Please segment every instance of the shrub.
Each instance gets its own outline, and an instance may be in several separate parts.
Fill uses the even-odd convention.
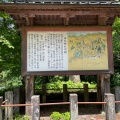
[[[50,116],[50,119],[53,120],[70,120],[70,113],[69,112],[61,113],[57,112],[53,112]]]
[[[115,73],[111,79],[110,83],[111,81],[111,87],[118,86],[120,86],[120,73],[116,72],[118,73]]]
[[[53,112],[50,116],[51,119],[54,120],[60,120],[62,118],[62,114],[61,114],[58,112]]]
[[[23,116],[19,114],[15,114],[17,115],[14,115],[13,120],[30,120],[29,116],[25,115]]]

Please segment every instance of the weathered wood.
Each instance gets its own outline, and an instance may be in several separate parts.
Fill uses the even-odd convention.
[[[45,103],[46,103],[46,84],[43,84],[42,87],[42,102]]]
[[[89,93],[88,88],[88,84],[84,84],[84,101],[87,102],[89,101]]]
[[[78,104],[77,101],[78,103],[78,98],[77,94],[70,94],[69,98],[70,104],[70,120],[78,120]]]
[[[5,120],[12,120],[13,116],[13,107],[5,107]],[[13,104],[13,92],[11,91],[7,91],[9,92],[5,92],[5,98],[6,102],[5,103],[6,105],[11,104]]]
[[[104,94],[106,93],[110,93],[110,75],[108,74],[103,74],[100,76],[101,82],[101,89],[102,101],[104,101]],[[102,111],[104,111],[104,105],[102,105]]]
[[[105,93],[110,93],[110,74],[105,74]]]
[[[0,98],[0,120],[3,120],[2,115],[2,107],[1,106],[3,101],[3,97],[1,95]]]
[[[65,103],[68,99],[67,86],[67,84],[63,84],[63,100]]]
[[[120,101],[120,86],[116,86],[115,89],[115,99],[116,101]],[[118,103],[116,103],[116,112],[120,112],[120,104]]]
[[[105,92],[104,100],[106,103],[105,108],[106,116],[106,120],[116,120],[115,109],[115,99],[114,94],[106,93]]]
[[[25,91],[25,86],[23,85],[24,86],[20,86],[19,91],[20,89],[20,104],[25,104],[25,96],[26,98]],[[20,106],[20,111],[24,111],[22,110],[26,107],[23,106]],[[24,78],[24,80],[25,80],[25,79]]]
[[[101,76],[97,75],[97,101],[100,102],[102,100],[101,95],[101,82],[100,77]]]
[[[14,89],[13,93],[14,93],[13,99],[14,97],[13,102],[15,104],[19,104],[20,102],[20,93],[19,88],[15,88],[17,89]],[[19,107],[13,107],[13,113],[19,113],[19,109],[20,111]]]
[[[31,104],[31,98],[34,94],[34,76],[26,76],[26,104]],[[26,106],[26,115],[31,116],[31,106]]]
[[[35,95],[31,97],[31,103],[32,105],[31,110],[32,118],[31,116],[32,119],[30,120],[40,120],[40,104],[39,106],[40,102],[40,96],[39,95]]]

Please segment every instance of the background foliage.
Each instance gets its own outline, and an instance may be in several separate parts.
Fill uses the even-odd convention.
[[[22,84],[21,69],[21,37],[20,33],[17,29],[13,19],[7,14],[3,12],[0,12],[0,80],[1,84],[0,85],[0,89],[4,89],[3,88],[18,86]],[[115,73],[111,78],[111,86],[120,85],[120,18],[116,18],[116,19],[112,27],[113,27],[113,47],[114,61]],[[69,80],[68,76],[49,76],[43,77],[45,76],[38,76],[40,77],[36,77],[36,84],[40,85],[41,84],[48,83],[48,85],[50,88],[55,87],[61,87],[60,82],[61,81],[68,81],[68,85],[70,81],[67,80]],[[88,82],[87,81],[96,83],[97,78],[93,76],[82,76],[80,80]],[[49,85],[50,81],[53,84]],[[65,82],[61,83],[62,84]],[[57,83],[58,81],[58,85]],[[76,86],[75,84],[74,86]]]

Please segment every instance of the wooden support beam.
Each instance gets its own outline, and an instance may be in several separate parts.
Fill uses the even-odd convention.
[[[102,101],[104,101],[104,94],[106,93],[110,93],[110,74],[102,74],[101,76],[100,74],[101,84],[101,89]],[[104,106],[103,104],[102,109],[104,112]]]
[[[68,99],[68,95],[67,88],[67,84],[63,84],[63,100],[65,103]]]
[[[26,86],[25,91],[26,89],[25,93],[26,91],[26,104],[31,104],[31,98],[34,94],[34,76],[26,76]],[[31,116],[31,106],[26,106],[26,115]]]
[[[84,84],[84,100],[85,102],[89,102],[89,93],[88,88],[88,84]]]
[[[106,25],[107,19],[108,21],[108,16],[105,14],[100,14],[102,15],[98,15],[98,25]]]
[[[69,17],[65,17],[64,20],[64,25],[69,25]]]
[[[21,18],[25,18],[25,21],[21,20],[26,23],[26,26],[30,26],[34,25],[33,18],[34,20],[35,14],[19,14],[20,19]],[[15,22],[22,22],[20,21],[16,20],[18,21]]]
[[[102,100],[101,95],[101,84],[100,75],[97,75],[97,101],[100,102]]]

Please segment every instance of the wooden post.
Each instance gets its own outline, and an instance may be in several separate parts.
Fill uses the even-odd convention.
[[[31,109],[32,119],[30,120],[40,120],[40,104],[39,106],[40,102],[40,96],[39,95],[35,95],[31,97],[31,102],[32,106]]]
[[[26,93],[26,104],[31,104],[31,98],[34,94],[34,76],[26,76],[26,89],[25,87],[26,91],[25,90]],[[31,106],[26,106],[26,115],[31,116]]]
[[[46,103],[46,84],[43,84],[42,87],[42,102],[45,103]]]
[[[13,107],[5,107],[5,120],[12,120],[13,118]],[[5,103],[6,105],[13,104],[13,92],[11,91],[7,91],[9,92],[5,92],[5,98],[6,102]]]
[[[84,101],[87,102],[89,101],[89,93],[88,88],[88,84],[84,84]]]
[[[106,103],[105,108],[106,116],[106,120],[116,120],[115,109],[115,99],[114,94],[106,93],[105,92],[104,100]]]
[[[4,120],[2,118],[2,107],[1,106],[3,101],[3,97],[0,96],[0,120]]]
[[[105,93],[110,93],[110,74],[105,74]]]
[[[97,101],[100,102],[102,100],[101,95],[101,84],[100,75],[97,75]]]
[[[106,93],[110,93],[110,75],[108,74],[103,74],[99,77],[101,77],[101,89],[102,101],[104,101],[104,94]],[[104,105],[102,105],[102,111],[104,111]]]
[[[68,98],[67,93],[67,84],[63,84],[63,101],[65,102],[68,100],[67,96]]]
[[[70,120],[78,120],[78,104],[77,101],[78,103],[78,98],[77,94],[70,94],[69,98],[70,104]]]
[[[13,92],[14,94],[13,99],[14,97],[13,102],[15,104],[19,104],[20,102],[20,95],[18,87],[16,90],[15,88]],[[19,113],[19,107],[13,107],[14,114],[15,113]]]
[[[115,99],[116,101],[120,101],[120,86],[116,86],[115,89]],[[116,112],[120,112],[120,104],[118,103],[116,103]]]

